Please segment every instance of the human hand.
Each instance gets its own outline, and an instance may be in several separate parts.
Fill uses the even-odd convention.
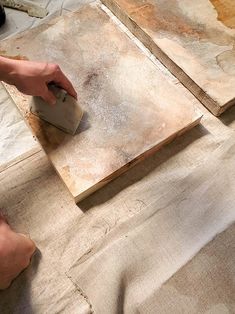
[[[68,92],[72,96],[77,99],[77,94],[72,84],[62,71],[58,65],[56,64],[38,62],[34,62],[22,60],[15,60],[5,59],[4,62],[8,62],[8,74],[5,82],[16,86],[19,91],[27,95],[40,96],[47,102],[52,105],[56,103],[56,99],[54,95],[48,88],[48,84],[52,82],[59,86]]]
[[[9,287],[14,278],[18,276],[30,263],[30,259],[36,248],[32,240],[23,235],[19,233],[15,233],[10,227],[0,213],[0,289],[5,289]]]

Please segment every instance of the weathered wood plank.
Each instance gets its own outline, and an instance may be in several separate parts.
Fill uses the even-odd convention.
[[[76,12],[55,20],[1,43],[1,49],[7,55],[30,59],[57,62],[73,82],[76,88],[81,106],[86,111],[77,134],[73,137],[60,131],[29,113],[30,97],[24,96],[10,86],[6,87],[19,108],[59,174],[77,202],[101,187],[125,171],[131,166],[142,160],[179,135],[199,123],[201,116],[182,91],[167,78],[136,46],[101,9],[98,4],[91,4]]]
[[[202,0],[196,1],[182,0],[102,0],[122,21],[152,52],[212,113],[218,116],[228,108],[235,104],[235,94],[234,90],[235,80],[235,2],[232,0]]]

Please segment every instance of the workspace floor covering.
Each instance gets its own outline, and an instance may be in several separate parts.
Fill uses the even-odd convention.
[[[234,212],[235,144],[235,107],[231,109],[219,118],[213,117],[188,91],[188,97],[203,112],[204,117],[201,124],[134,168],[76,206],[74,202],[45,155],[33,138],[6,92],[0,88],[0,142],[1,147],[0,170],[0,205],[15,231],[27,233],[36,243],[38,248],[30,266],[15,280],[10,288],[0,293],[0,313],[100,313],[104,314],[121,313],[235,313],[235,272],[234,265],[235,243]],[[0,35],[1,39],[44,21],[29,17],[24,13],[7,9],[7,24],[1,30]],[[76,9],[90,1],[41,1],[36,2],[48,7],[50,14],[46,19]],[[167,71],[131,34],[132,38],[157,66]]]

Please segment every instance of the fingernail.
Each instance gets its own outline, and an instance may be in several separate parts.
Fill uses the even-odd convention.
[[[26,238],[30,239],[30,234],[28,233],[22,233],[18,232],[18,234]]]

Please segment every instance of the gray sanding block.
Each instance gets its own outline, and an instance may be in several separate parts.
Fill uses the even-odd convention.
[[[39,117],[44,120],[67,133],[74,135],[75,134],[83,115],[83,112],[76,99],[71,96],[64,90],[54,85],[49,85],[49,89],[53,92],[57,100],[55,105],[50,105],[44,101],[41,97],[36,96],[32,98],[32,103],[31,101],[30,108],[31,112]]]

